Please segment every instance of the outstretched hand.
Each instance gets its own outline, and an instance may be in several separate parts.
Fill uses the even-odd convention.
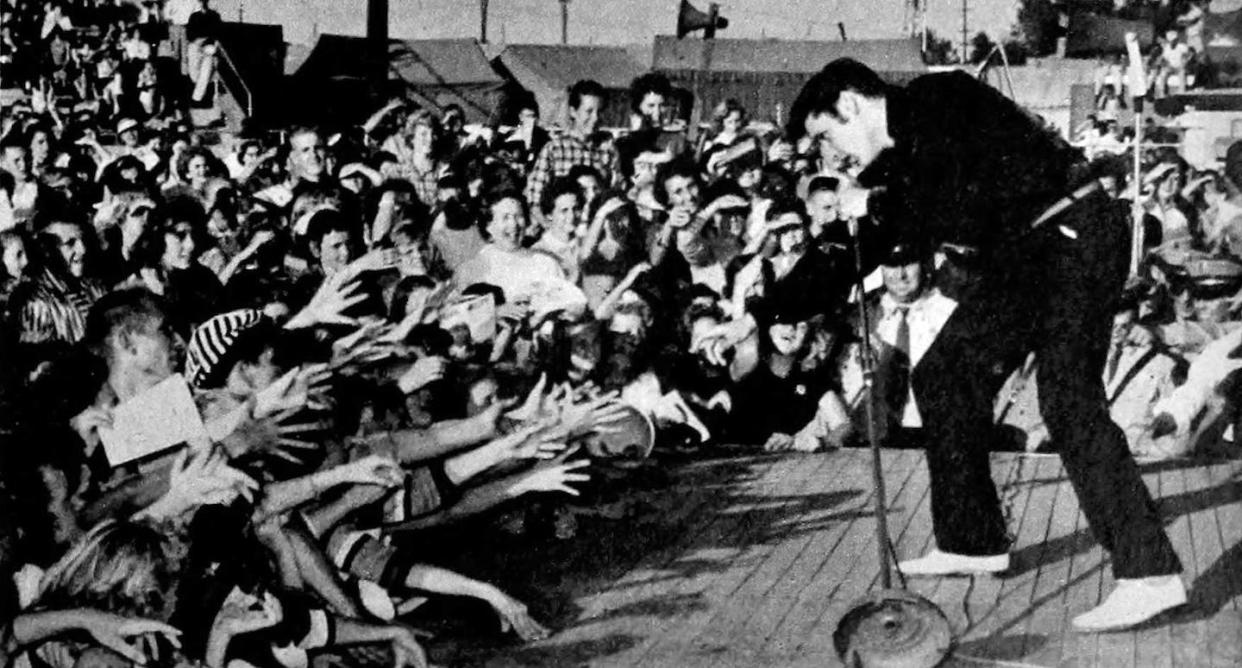
[[[87,609],[77,611],[81,627],[99,644],[117,653],[136,664],[145,665],[150,657],[138,646],[151,644],[145,640],[155,637],[162,637],[175,647],[181,648],[180,637],[181,633],[178,629],[159,621],[140,618],[130,618],[104,611]]]
[[[525,604],[506,594],[499,592],[488,601],[499,617],[501,632],[507,632],[511,630],[525,641],[541,640],[550,636],[550,631],[531,616]]]
[[[293,329],[312,327],[319,325],[356,325],[358,320],[345,315],[346,311],[364,301],[368,297],[361,289],[361,285],[355,281],[356,275],[348,271],[341,271],[325,279],[308,304],[286,324],[286,328]]]
[[[545,419],[531,423],[492,442],[490,446],[498,450],[502,458],[511,460],[532,459],[552,459],[565,450],[566,444],[542,433],[548,430],[554,423],[550,420]]]
[[[384,487],[393,487],[401,484],[404,478],[402,470],[396,461],[390,457],[378,455],[372,455],[341,465],[336,470],[336,474],[341,482],[363,485],[376,485]]]
[[[261,605],[251,606],[251,597],[234,588],[226,599],[215,619],[213,630],[232,636],[239,635],[272,627],[281,622],[283,618],[283,610],[277,598],[269,592],[265,593]]]
[[[228,465],[223,455],[219,451],[192,454],[188,447],[179,453],[171,470],[169,495],[177,507],[183,510],[201,505],[228,504],[240,496],[251,502],[260,484],[243,472]]]
[[[514,491],[519,494],[538,492],[547,493],[564,493],[576,497],[582,493],[570,484],[588,482],[591,474],[581,470],[591,465],[589,460],[581,459],[569,462],[564,461],[565,457],[576,452],[576,448],[567,451],[550,462],[541,463],[521,474],[514,486]]]

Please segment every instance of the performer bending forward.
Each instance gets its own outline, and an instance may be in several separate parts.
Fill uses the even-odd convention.
[[[1117,629],[1134,625],[1187,601],[1180,565],[1121,431],[1110,419],[1101,379],[1114,306],[1126,280],[1130,233],[1124,210],[1088,181],[1076,182],[1082,156],[997,91],[960,72],[921,76],[902,88],[888,87],[873,71],[852,59],[833,61],[807,83],[791,109],[790,134],[826,141],[863,167],[856,186],[846,186],[841,193],[842,214],[853,217],[868,215],[900,236],[930,245],[961,244],[978,250],[980,272],[910,379],[926,430],[936,547],[926,556],[899,564],[908,575],[933,575],[1003,571],[1009,568],[1009,539],[988,459],[993,440],[992,404],[1004,380],[1031,349],[1037,352],[1040,409],[1095,537],[1110,553],[1117,586],[1102,604],[1072,621],[1079,630]],[[1031,232],[1032,222],[1047,221]]]

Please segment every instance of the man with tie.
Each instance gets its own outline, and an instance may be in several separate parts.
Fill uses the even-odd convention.
[[[934,247],[948,243],[977,249],[978,280],[960,296],[957,307],[912,372],[911,381],[926,434],[935,548],[923,557],[898,564],[906,574],[932,576],[1009,570],[1010,539],[988,459],[998,437],[992,421],[992,402],[1008,374],[1033,349],[1039,358],[1040,407],[1091,530],[1111,556],[1117,587],[1099,606],[1072,621],[1077,630],[1094,631],[1131,627],[1187,602],[1180,564],[1119,427],[1110,419],[1101,376],[1108,348],[1112,305],[1121,293],[1128,272],[1129,227],[1123,210],[1085,173],[1081,154],[996,90],[962,72],[926,74],[897,89],[864,65],[849,59],[837,59],[808,81],[791,107],[789,134],[828,142],[862,169],[856,183],[843,183],[838,195],[841,212],[847,218],[873,217],[898,235]]]
[[[879,403],[878,419],[884,419],[887,432],[885,442],[890,448],[920,445],[922,421],[910,382],[911,371],[916,367],[956,307],[956,302],[943,294],[930,281],[932,268],[930,258],[911,244],[897,243],[880,258],[880,270],[884,288],[878,300],[874,333],[882,343],[875,389]]]

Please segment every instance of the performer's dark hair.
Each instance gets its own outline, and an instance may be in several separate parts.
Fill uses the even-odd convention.
[[[876,72],[858,61],[848,58],[839,58],[827,64],[821,71],[810,78],[804,86],[792,105],[786,133],[793,140],[805,134],[805,122],[808,117],[824,112],[837,116],[836,105],[842,91],[850,90],[867,97],[883,97],[889,88]]]

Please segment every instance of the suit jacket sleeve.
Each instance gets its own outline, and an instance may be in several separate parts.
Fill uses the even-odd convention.
[[[976,247],[987,258],[1020,242],[1023,232],[1044,209],[1069,192],[1070,170],[1081,154],[1043,127],[1039,121],[992,88],[960,72],[922,76],[889,97],[889,131],[896,143],[859,177],[866,187],[882,186],[870,197],[870,210],[885,225],[895,227],[899,235],[936,244],[948,242]]]

